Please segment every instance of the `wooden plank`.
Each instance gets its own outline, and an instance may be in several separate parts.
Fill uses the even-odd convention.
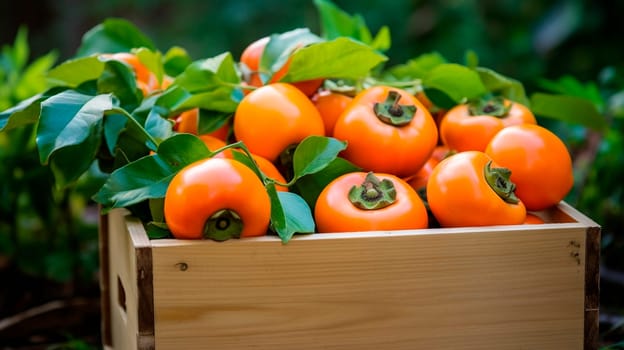
[[[253,348],[258,349],[292,348],[303,349],[405,349],[424,348],[447,349],[520,349],[549,348],[582,349],[584,340],[586,241],[586,226],[575,223],[531,227],[495,227],[484,229],[451,229],[365,233],[332,234],[303,236],[283,245],[273,237],[222,242],[160,240],[152,242],[155,344],[158,349],[198,349],[202,348],[227,349]]]
[[[153,286],[152,255],[150,241],[145,232],[142,223],[136,218],[132,217],[127,219],[127,228],[134,251],[136,270],[137,312],[138,331],[137,338],[138,348],[142,350],[147,350],[154,349],[154,319]]]
[[[585,272],[586,276],[585,281],[585,331],[584,348],[589,350],[598,349],[599,339],[599,319],[600,297],[600,276],[599,272],[600,256],[600,246],[601,232],[600,227],[590,227],[587,229],[586,248],[586,255]]]
[[[111,254],[109,276],[111,329],[112,339],[112,348],[121,349],[136,350],[138,342],[138,329],[137,282],[135,251],[127,229],[127,217],[130,213],[125,210],[112,210],[109,215],[109,243],[108,248]]]
[[[598,224],[565,202],[561,202],[557,209],[577,222],[587,227],[586,241],[585,282],[585,315],[584,338],[584,349],[598,349],[599,339],[599,319],[600,297],[600,275],[599,271],[600,259],[600,248],[601,230]]]

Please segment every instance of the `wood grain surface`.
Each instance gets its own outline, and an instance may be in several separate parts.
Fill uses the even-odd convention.
[[[120,230],[118,223],[125,222],[126,239],[124,244],[111,243],[111,280],[120,278],[127,294],[125,316],[115,299],[117,291],[111,283],[112,323],[127,322],[112,326],[113,349],[375,349],[591,349],[594,345],[591,317],[598,315],[598,291],[593,289],[598,271],[594,266],[599,227],[563,202],[556,211],[540,213],[549,223],[542,225],[303,235],[284,245],[275,236],[220,242],[207,241],[159,240],[146,241],[139,222],[130,221],[113,211],[110,230]],[[144,255],[149,245],[153,283],[138,282],[136,257]],[[140,304],[154,306],[147,311]],[[148,329],[153,319],[153,333]],[[592,276],[585,275],[588,268]]]

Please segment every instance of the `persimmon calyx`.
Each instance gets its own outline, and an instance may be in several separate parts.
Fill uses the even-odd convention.
[[[395,126],[402,126],[411,122],[417,110],[416,106],[412,105],[404,105],[398,104],[401,96],[397,91],[393,90],[389,91],[385,101],[375,103],[373,109],[376,116],[384,123]]]
[[[233,238],[240,238],[240,235],[243,229],[243,223],[239,215],[235,211],[228,209],[224,209],[216,212],[205,222],[203,233],[203,238],[210,239],[217,241],[224,241]]]
[[[508,113],[511,108],[511,104],[506,105],[503,97],[497,96],[492,98],[480,99],[469,103],[468,109],[471,116],[483,115],[487,115],[492,116],[499,118],[504,118]]]
[[[351,203],[359,209],[370,210],[382,209],[392,204],[396,201],[396,189],[393,182],[387,179],[380,180],[370,171],[363,182],[358,186],[353,186],[349,192],[349,199]]]
[[[518,204],[519,200],[515,194],[516,185],[510,180],[511,172],[509,169],[500,167],[496,168],[491,168],[492,161],[489,161],[484,168],[484,173],[486,181],[498,196],[506,202],[512,204]]]

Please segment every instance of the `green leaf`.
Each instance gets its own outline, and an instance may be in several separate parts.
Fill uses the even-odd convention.
[[[515,101],[528,106],[529,102],[528,98],[526,95],[523,84],[519,81],[502,75],[490,69],[481,67],[476,67],[475,70],[477,72],[487,91],[494,93],[498,93],[503,96],[513,101]]]
[[[384,52],[390,49],[391,45],[391,39],[390,30],[388,26],[382,26],[372,41],[372,42],[368,43],[373,49]]]
[[[61,148],[52,155],[49,162],[52,171],[54,175],[56,188],[63,189],[78,180],[91,166],[97,154],[101,140],[100,133],[102,132],[94,129],[94,135],[83,140],[82,142]],[[98,130],[102,127],[98,125]]]
[[[445,93],[437,89],[431,88],[424,88],[424,92],[428,99],[436,106],[445,109],[449,109],[457,105],[457,102]]]
[[[225,86],[221,86],[209,91],[192,94],[178,107],[186,110],[197,107],[207,110],[226,113],[233,113],[238,105],[237,101],[234,98],[234,89],[231,87]]]
[[[282,79],[284,81],[297,81],[308,80],[316,78],[333,78],[356,79],[369,75],[371,70],[383,62],[387,60],[387,57],[366,45],[348,38],[338,38],[332,41],[317,43],[296,50],[292,56],[292,60],[287,73]]]
[[[146,131],[155,138],[160,141],[170,137],[173,133],[173,121],[166,117],[167,111],[162,109],[157,106],[153,107],[148,114],[145,126]]]
[[[350,172],[361,171],[361,169],[343,158],[336,158],[321,170],[315,173],[304,176],[298,179],[293,186],[293,190],[300,195],[301,195],[311,208],[314,208],[318,196],[325,187],[333,180],[339,176]]]
[[[294,178],[296,179],[306,175],[318,172],[330,164],[338,155],[342,151],[347,147],[346,142],[338,140],[334,138],[318,136],[310,136],[302,140],[296,148],[293,157]]]
[[[474,71],[466,67],[456,64],[447,63],[435,66],[424,78],[423,85],[428,88],[435,88],[445,93],[456,102],[459,103],[466,99],[470,99],[478,97],[487,92],[478,74]]]
[[[164,198],[151,198],[153,199],[149,199],[149,205],[151,216],[153,221],[159,223],[163,223],[165,222],[164,211]],[[166,229],[166,225],[165,223],[165,227]]]
[[[210,156],[210,152],[206,147],[203,141],[191,134],[177,134],[161,142],[156,154],[144,157],[130,163],[114,171],[103,186],[93,198],[97,202],[103,205],[104,212],[113,208],[126,207],[148,199],[164,197],[169,183],[175,174],[184,167],[196,161]]]
[[[158,239],[173,238],[171,233],[167,226],[165,222],[150,221],[145,226],[146,232],[150,240],[153,239]]]
[[[283,242],[287,242],[291,239],[293,234],[298,233],[313,233],[315,230],[315,224],[311,210],[307,203],[299,195],[290,192],[278,191],[278,196],[283,208],[286,208],[285,213],[287,231],[280,235]]]
[[[215,57],[194,62],[185,69],[185,71],[176,78],[174,83],[191,94],[184,102],[181,107],[185,109],[196,107],[223,112],[233,112],[236,108],[238,104],[232,97],[236,86],[241,82],[236,69],[235,63],[230,53],[227,52]]]
[[[319,13],[322,36],[329,40],[335,39],[341,37],[349,37],[362,42],[370,46],[376,50],[384,51],[390,48],[390,32],[387,26],[382,27],[373,40],[370,30],[369,30],[362,15],[351,15],[341,9],[330,1],[324,0],[315,0],[314,3]]]
[[[163,60],[164,69],[165,73],[170,76],[175,77],[183,72],[192,62],[191,58],[185,49],[177,46],[173,46],[165,54]]]
[[[22,101],[16,105],[0,113],[0,131],[9,130],[30,124],[34,124],[39,120],[40,112],[40,101],[43,99],[42,95],[36,95],[28,99]]]
[[[324,38],[333,39],[343,36],[355,36],[359,30],[356,28],[359,24],[351,15],[341,9],[330,1],[324,0],[314,0],[314,3],[319,13],[321,32]]]
[[[149,154],[152,149],[146,141],[145,137],[138,129],[134,123],[130,122],[126,115],[106,113],[105,121],[108,121],[110,116],[119,117],[123,117],[126,121],[125,127],[119,131],[112,155],[113,155],[112,160],[105,156],[100,156],[98,159],[100,167],[109,174],[116,169],[120,168]]]
[[[240,83],[240,80],[231,53],[226,52],[214,57],[200,60],[194,62],[186,68],[184,72],[174,79],[176,84],[192,93],[209,91],[221,86]]]
[[[440,65],[447,63],[446,59],[440,54],[436,52],[423,54],[410,60],[404,64],[394,66],[388,70],[388,74],[399,80],[405,80],[422,79],[426,77],[432,69]]]
[[[107,114],[104,119],[104,136],[107,148],[110,154],[113,155],[115,154],[115,150],[120,134],[125,130],[128,119],[124,115],[118,114]]]
[[[265,83],[271,80],[272,76],[281,69],[295,51],[311,44],[321,42],[321,38],[311,32],[306,28],[299,28],[284,33],[271,35],[263,51],[259,64],[259,69],[262,80]]]
[[[294,193],[277,191],[273,182],[266,185],[271,201],[271,225],[273,229],[278,235],[283,243],[287,243],[295,233],[314,233],[315,226],[311,210],[307,203],[298,195]]]
[[[575,124],[579,124],[586,127],[599,131],[605,131],[608,125],[603,115],[601,115],[595,105],[589,100],[580,97],[565,95],[556,95],[541,93],[536,93],[531,96],[530,102],[532,110],[536,115]]]
[[[101,23],[96,26],[84,34],[81,45],[78,50],[78,56],[85,56],[97,53],[129,52],[134,48],[145,47],[151,50],[156,50],[155,46],[150,39],[143,34],[135,25],[125,19],[115,18],[110,18]]]
[[[67,90],[49,98],[41,103],[41,115],[37,132],[37,142],[41,164],[47,164],[53,152],[64,147],[80,144],[90,137],[99,137],[104,112],[113,108],[112,95],[101,95],[95,96],[85,95],[72,90]]]
[[[73,88],[78,86],[87,81],[97,79],[102,73],[104,71],[105,63],[96,56],[89,56],[66,61],[49,71],[47,76],[50,83],[54,86],[65,86]]]
[[[204,109],[200,109],[199,117],[198,130],[198,134],[203,134],[210,133],[218,129],[224,125],[229,122],[232,117],[232,113],[224,112],[213,111]]]
[[[280,237],[284,236],[285,237],[289,235],[287,227],[286,215],[274,183],[269,181],[265,186],[270,199],[271,207],[271,227]]]
[[[114,95],[118,98],[120,106],[127,110],[132,110],[136,108],[143,98],[142,92],[137,88],[135,75],[132,69],[127,65],[122,62],[114,60],[110,60],[105,63],[105,68],[97,80],[97,87],[98,93],[103,94],[109,93]]]
[[[182,88],[178,87],[173,87],[166,90],[156,98],[155,104],[163,108],[165,108],[172,113],[179,113],[185,110],[184,105],[192,96],[192,94],[186,90]]]

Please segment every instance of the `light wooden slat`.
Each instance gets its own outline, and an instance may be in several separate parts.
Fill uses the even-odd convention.
[[[351,234],[306,236],[293,240],[286,247],[273,238],[217,242],[152,241],[156,349],[245,349],[413,349],[417,348],[454,349],[532,349],[545,348],[578,349],[583,347],[586,227],[572,223],[520,229],[500,228],[449,230],[424,230],[419,233],[368,233],[355,240]],[[180,270],[181,262],[187,265],[188,269]]]
[[[128,222],[126,216],[128,212],[124,210],[117,210],[110,213],[109,218],[109,227],[110,231],[108,235],[109,242],[108,246],[110,259],[109,264],[110,316],[111,320],[112,348],[117,349],[125,349],[132,350],[137,349],[138,319],[138,312],[136,264],[136,255],[128,229]],[[125,305],[120,304],[120,295],[124,296]]]

